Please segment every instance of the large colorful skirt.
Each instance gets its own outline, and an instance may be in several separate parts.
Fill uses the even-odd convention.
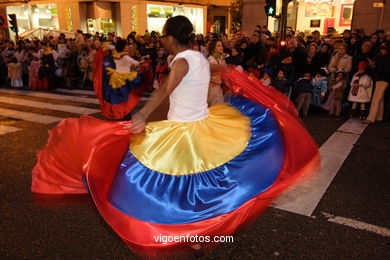
[[[162,243],[157,237],[219,236],[231,235],[238,229],[253,221],[273,199],[298,179],[310,175],[319,164],[318,148],[298,118],[295,108],[284,95],[239,71],[233,70],[225,75],[234,94],[227,103],[210,107],[208,118],[194,122],[183,122],[161,121],[148,123],[144,134],[132,135],[122,127],[130,122],[106,122],[88,116],[63,120],[51,131],[48,143],[38,154],[38,161],[32,172],[32,192],[51,194],[73,194],[89,192],[103,217],[116,233],[135,251],[152,253],[190,247],[197,243],[179,240]]]
[[[94,65],[94,81],[93,79],[94,90],[99,100],[102,115],[111,119],[121,119],[128,115],[137,104],[139,101],[143,90],[149,86],[153,78],[153,73],[150,67],[151,62],[146,62],[143,64],[138,72],[124,73],[119,73],[115,71],[115,64],[113,58],[108,55],[104,55],[103,51],[100,48],[96,53]]]

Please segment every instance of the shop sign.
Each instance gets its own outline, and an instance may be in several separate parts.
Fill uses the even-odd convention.
[[[70,8],[69,6],[65,8],[66,24],[67,30],[69,31],[73,31],[73,24],[72,17],[72,13],[71,6]]]
[[[135,4],[132,8],[132,16],[131,14],[132,22],[132,30],[137,31],[138,31],[138,10],[136,5]]]
[[[377,3],[373,3],[373,7],[376,8],[383,8],[384,7],[384,3],[382,2],[375,2]]]
[[[4,15],[0,14],[0,28],[8,27],[7,26],[7,20]]]

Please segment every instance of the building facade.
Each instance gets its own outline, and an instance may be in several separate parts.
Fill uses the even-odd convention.
[[[194,26],[195,33],[205,33],[209,31],[214,31],[220,33],[227,32],[230,28],[230,19],[229,12],[230,0],[188,0],[152,1],[130,0],[98,0],[94,1],[88,0],[78,1],[80,0],[24,1],[5,1],[0,2],[0,13],[6,17],[9,14],[16,14],[18,25],[19,33],[36,28],[42,28],[55,30],[74,31],[80,29],[84,32],[92,33],[101,32],[115,32],[117,35],[125,37],[132,31],[143,34],[146,30],[151,31],[161,31],[165,22],[169,17],[177,15],[183,15],[189,18]],[[13,32],[10,32],[12,38]]]
[[[390,32],[390,1],[380,0],[293,0],[288,4],[287,19],[287,26],[293,30],[308,33],[317,29],[322,34],[326,34],[329,28],[341,34],[346,29],[363,28],[368,34],[380,28]],[[250,33],[255,29],[256,25],[267,25],[269,29],[273,32],[280,30],[279,26],[280,22],[280,17],[273,18],[265,15],[264,7],[266,4],[266,0],[243,0],[243,29],[246,33]],[[282,0],[276,0],[276,14],[281,15]]]

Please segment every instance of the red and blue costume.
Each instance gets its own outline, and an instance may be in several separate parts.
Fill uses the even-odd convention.
[[[211,107],[208,118],[195,122],[172,122],[168,121],[152,122],[147,125],[145,134],[133,135],[122,127],[129,122],[107,122],[86,116],[76,119],[65,119],[51,132],[48,144],[38,155],[38,162],[33,171],[32,192],[58,194],[90,193],[99,211],[110,226],[133,250],[151,253],[192,246],[178,242],[163,244],[154,238],[158,236],[215,236],[230,235],[256,218],[273,199],[298,179],[313,172],[319,164],[318,148],[302,124],[293,105],[284,95],[239,71],[233,69],[224,75],[234,94],[229,102]]]

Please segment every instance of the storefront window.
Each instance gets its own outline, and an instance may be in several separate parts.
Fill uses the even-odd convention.
[[[38,28],[49,29],[59,29],[58,15],[57,4],[37,4],[35,5],[6,6],[7,14],[15,14],[17,18],[18,28],[19,34],[29,30]]]
[[[177,6],[159,5],[153,5],[147,4],[147,11],[148,19],[147,17],[148,29],[149,32],[154,31],[161,32],[164,24],[167,19],[173,16],[180,15],[186,16],[191,22],[193,24],[195,33],[204,33],[203,29],[204,27],[204,22],[203,18],[204,14],[203,12],[203,8],[189,7],[182,5]]]
[[[113,20],[111,19],[88,19],[87,22],[87,28],[89,33],[93,34],[97,32],[102,33],[116,32],[115,31],[115,24]]]
[[[319,31],[323,34],[327,34],[329,29],[335,30],[338,33],[342,33],[346,29],[350,29],[352,20],[354,0],[294,0],[294,7],[297,3],[296,30],[304,32],[307,34],[315,30]],[[289,9],[289,14],[294,10]],[[291,19],[290,24],[294,23]]]

